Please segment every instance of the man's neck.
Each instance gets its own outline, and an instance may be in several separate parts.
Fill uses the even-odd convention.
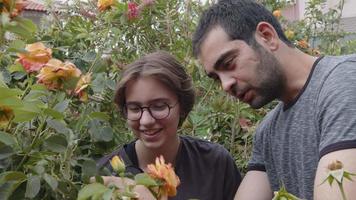
[[[286,76],[286,85],[284,95],[279,99],[287,104],[293,101],[298,95],[302,90],[304,86],[307,82],[309,76],[312,70],[314,64],[317,58],[309,55],[302,52],[296,48],[291,48],[287,47],[282,51],[280,51],[280,55],[276,58],[280,61]]]

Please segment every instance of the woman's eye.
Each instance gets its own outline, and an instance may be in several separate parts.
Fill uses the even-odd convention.
[[[157,111],[163,110],[166,109],[167,105],[165,104],[154,104],[150,106],[151,109]]]
[[[141,108],[140,110],[140,107],[136,106],[128,106],[127,109],[129,112],[136,113],[140,112]]]

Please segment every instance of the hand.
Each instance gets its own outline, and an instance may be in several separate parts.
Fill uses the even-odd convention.
[[[131,179],[127,178],[118,177],[112,176],[102,176],[104,183],[104,185],[108,185],[113,184],[120,190],[122,190],[127,186],[131,185],[135,185],[135,181]],[[142,185],[137,185],[133,187],[133,192],[135,192],[139,195],[138,199],[141,200],[157,200],[152,194],[148,188]],[[95,182],[95,178],[93,177],[91,177],[90,182]],[[164,200],[166,199],[162,199],[160,200]]]

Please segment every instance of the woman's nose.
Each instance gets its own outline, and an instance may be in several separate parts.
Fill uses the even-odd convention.
[[[143,109],[142,111],[142,115],[140,120],[140,124],[144,125],[148,125],[155,122],[155,120],[152,116],[148,110],[149,109]]]

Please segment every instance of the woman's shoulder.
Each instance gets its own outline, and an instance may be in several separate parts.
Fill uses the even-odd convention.
[[[198,138],[189,136],[180,136],[182,143],[182,147],[188,152],[198,154],[206,154],[219,156],[223,155],[227,155],[229,154],[227,150],[221,145],[213,142]]]

